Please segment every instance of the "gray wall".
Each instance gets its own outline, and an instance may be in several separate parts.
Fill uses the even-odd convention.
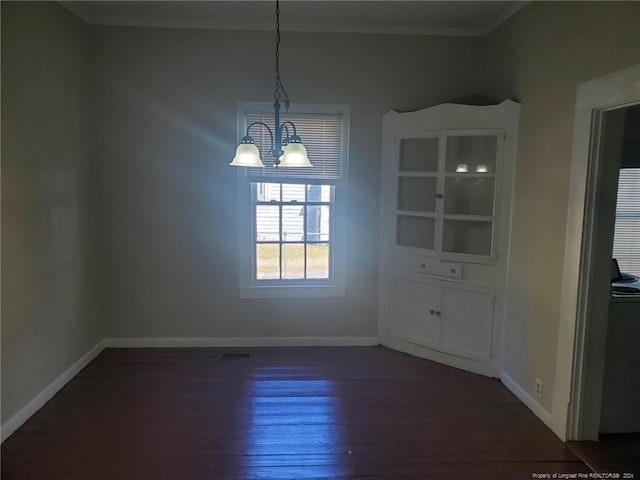
[[[241,101],[271,101],[273,84],[273,35],[268,32],[248,32],[137,28],[96,27],[95,50],[98,66],[100,192],[102,200],[100,244],[105,277],[105,324],[108,337],[148,337],[377,336],[377,238],[382,114],[392,108],[407,109],[424,107],[480,91],[479,40],[466,38],[299,33],[283,32],[281,51],[282,77],[294,103],[343,103],[351,106],[347,275],[347,297],[323,299],[239,300],[238,295],[238,224],[250,220],[239,217],[236,205],[237,171],[229,166],[236,143],[236,102]]]
[[[640,62],[640,2],[533,2],[485,39],[486,70],[486,93],[500,98],[509,96],[521,101],[520,127],[512,226],[503,359],[505,371],[534,397],[535,377],[543,381],[542,405],[550,411],[555,374],[562,272],[565,241],[576,90],[578,84],[621,69]]]
[[[102,337],[95,307],[95,267],[93,250],[95,229],[95,186],[91,116],[89,27],[56,3],[18,3],[2,2],[2,344],[2,422],[8,419],[98,342]]]

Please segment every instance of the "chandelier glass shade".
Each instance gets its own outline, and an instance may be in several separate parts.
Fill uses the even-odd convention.
[[[258,149],[254,143],[252,137],[244,137],[242,141],[238,146],[236,150],[236,153],[230,165],[234,166],[255,167],[265,167],[260,157],[260,154]]]
[[[293,167],[299,168],[313,167],[308,158],[307,151],[296,131],[295,125],[290,121],[280,122],[280,112],[281,106],[280,101],[282,100],[287,110],[290,103],[289,98],[280,78],[279,63],[280,30],[279,17],[279,0],[276,0],[275,71],[275,87],[273,96],[274,100],[274,127],[273,131],[266,123],[260,121],[250,123],[247,127],[245,135],[236,149],[236,153],[229,165],[243,167],[266,167],[260,157],[260,153],[250,133],[251,128],[256,126],[263,127],[268,131],[270,139],[270,152],[273,159],[273,164],[276,168]]]

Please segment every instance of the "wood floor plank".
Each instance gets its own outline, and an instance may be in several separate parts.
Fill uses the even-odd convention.
[[[530,479],[533,473],[574,473],[590,471],[563,443],[498,381],[378,347],[351,348],[157,349],[106,349],[2,445],[2,479],[94,479],[211,479],[216,480],[301,479]],[[248,358],[222,359],[222,353],[248,353]]]

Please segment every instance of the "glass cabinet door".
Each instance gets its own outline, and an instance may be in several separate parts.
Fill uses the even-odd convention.
[[[440,253],[489,257],[493,256],[495,203],[498,162],[498,150],[500,137],[494,133],[489,134],[478,131],[468,134],[460,132],[441,132],[437,136],[400,139],[398,149],[396,215],[396,245],[434,251]]]
[[[498,135],[452,135],[447,137],[446,144],[444,185],[443,194],[442,252],[486,256],[491,256],[493,252],[493,242],[495,199]]]
[[[397,187],[396,212],[396,243],[401,246],[431,250],[435,249],[435,242],[438,176],[439,164],[439,137],[426,137],[424,138],[405,138],[400,140],[399,149]]]

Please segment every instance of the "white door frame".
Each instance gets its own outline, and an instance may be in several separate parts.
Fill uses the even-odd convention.
[[[551,428],[564,440],[597,440],[600,420],[598,414],[589,416],[588,412],[599,412],[605,351],[603,342],[589,342],[600,332],[606,331],[606,318],[590,315],[586,305],[601,302],[598,298],[590,299],[590,284],[595,256],[595,207],[598,175],[601,165],[599,154],[603,112],[640,103],[640,63],[631,67],[579,85],[577,90],[570,186],[563,274],[560,319],[557,350],[556,379],[553,395]],[[589,383],[586,373],[587,360],[589,365]]]

